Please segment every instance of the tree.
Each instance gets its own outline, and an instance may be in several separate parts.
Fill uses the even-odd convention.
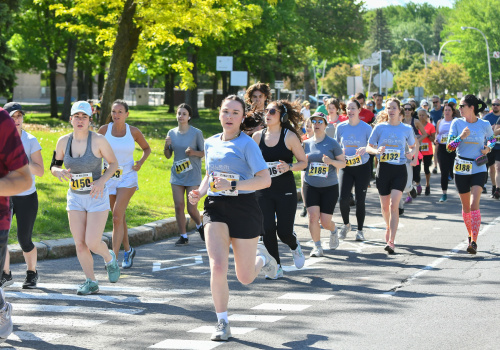
[[[13,34],[11,27],[13,14],[17,12],[19,5],[17,0],[10,0],[0,3],[0,80],[0,96],[5,96],[9,101],[12,100],[15,80],[14,61],[14,53],[8,45],[8,42]]]
[[[352,76],[358,75],[354,70],[349,64],[344,63],[330,69],[323,80],[323,83],[326,90],[327,91],[334,96],[340,97],[347,94],[347,77]]]
[[[377,9],[375,12],[375,16],[372,22],[370,34],[369,38],[365,44],[367,52],[373,52],[381,50],[389,50],[394,51],[393,47],[392,38],[392,34],[383,11],[382,9]],[[390,58],[388,61],[384,59],[382,63],[383,65],[382,69],[384,69],[391,66]]]
[[[450,94],[454,95],[458,92],[461,92],[468,89],[470,82],[470,78],[467,72],[462,65],[454,63],[442,64],[435,61],[429,66],[427,73],[426,88],[428,94],[434,94],[439,95],[443,98],[445,98],[445,90],[448,90]]]
[[[432,29],[430,25],[426,24],[424,19],[418,18],[410,22],[402,22],[391,29],[393,40],[393,48],[395,54],[407,47],[410,53],[423,53],[422,47],[417,42],[413,41],[404,42],[404,38],[412,38],[420,41],[424,47],[427,55],[432,54],[430,50],[433,45]]]

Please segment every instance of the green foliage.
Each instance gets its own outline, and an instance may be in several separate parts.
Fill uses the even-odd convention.
[[[331,95],[340,97],[346,95],[347,91],[347,77],[359,75],[359,72],[355,72],[355,70],[349,65],[344,63],[330,69],[323,80],[324,87]]]
[[[15,78],[14,61],[14,51],[9,47],[8,42],[13,33],[11,29],[12,15],[18,5],[17,0],[11,0],[0,3],[0,78],[0,96],[5,96],[8,98],[12,97]]]

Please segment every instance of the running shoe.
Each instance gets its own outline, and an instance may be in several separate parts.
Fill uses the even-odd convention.
[[[107,270],[108,278],[111,283],[116,283],[118,280],[120,276],[120,270],[115,254],[112,250],[109,250],[110,253],[112,257],[111,261],[105,265]]]
[[[297,239],[297,247],[295,250],[291,250],[294,263],[297,269],[301,269],[304,266],[305,262],[305,257],[302,251],[299,241]]]
[[[493,195],[494,198],[496,199],[500,199],[500,190],[498,187]]]
[[[132,267],[133,265],[133,260],[136,254],[136,250],[132,247],[131,247],[129,252],[125,251],[124,253],[124,257],[122,263],[122,268],[127,269]]]
[[[203,224],[198,228],[196,228],[196,229],[200,235],[200,237],[204,243],[205,241],[204,228]]]
[[[419,186],[418,184],[416,188],[417,192],[417,195],[421,195],[422,191],[422,187],[419,183]]]
[[[265,258],[266,263],[265,264],[262,268],[261,270],[265,273],[265,275],[271,276],[275,276],[277,274],[278,270],[278,265],[274,257],[271,256],[264,245],[259,243],[257,246],[257,256],[261,256]]]
[[[346,238],[347,232],[351,231],[351,225],[349,222],[348,224],[344,224],[341,230],[340,231],[339,235],[339,239],[343,239],[342,240]]]
[[[39,279],[38,272],[36,271],[27,270],[25,279],[22,286],[23,289],[32,289],[37,287],[37,283]]]
[[[411,194],[409,195],[413,198],[416,198],[417,196],[417,192],[415,188],[416,187],[412,187],[412,188],[409,193]]]
[[[477,253],[477,243],[473,241],[471,241],[467,249],[467,252],[474,255]]]
[[[405,199],[405,203],[410,204],[408,203],[412,203],[412,198],[410,195]]]
[[[77,291],[77,295],[82,295],[95,294],[99,292],[98,282],[97,281],[93,282],[90,278],[87,278],[85,282],[78,287]]]
[[[454,181],[453,180],[453,178],[450,174],[448,177],[448,182]]]
[[[320,246],[314,246],[310,254],[310,257],[322,257],[324,256],[323,252],[323,248]]]
[[[0,311],[0,342],[5,341],[13,331],[13,324],[11,316],[12,310],[12,306],[9,302],[5,301],[5,294],[2,288],[0,289],[1,296],[4,302],[4,306]]]
[[[402,216],[404,213],[404,208],[399,208],[399,216]]]
[[[302,217],[306,217],[307,215],[307,209],[304,205],[304,207],[301,212],[300,215]]]
[[[438,173],[437,168],[438,167],[434,167],[434,169],[432,171],[433,174],[437,174]]]
[[[468,236],[468,243],[470,246],[471,240],[471,236]]]
[[[487,190],[485,186],[484,185],[482,193],[485,194],[487,193]]]
[[[430,186],[426,186],[425,190],[425,194],[426,196],[430,195]]]
[[[181,236],[176,242],[175,245],[178,246],[184,246],[189,244],[189,239],[187,238],[185,238]]]
[[[385,250],[390,254],[394,254],[395,252],[395,247],[394,242],[387,242],[387,244],[384,249]]]
[[[2,272],[2,277],[0,281],[0,287],[3,288],[4,288],[13,284],[12,273],[10,270],[8,275],[3,270]]]
[[[439,202],[446,202],[447,200],[447,194],[443,194],[440,199]]]
[[[365,239],[364,234],[362,230],[358,230],[356,236],[356,241],[364,241]]]
[[[351,192],[350,197],[349,205],[352,207],[356,205],[356,203],[354,197],[354,196]]]
[[[333,250],[337,249],[339,245],[339,237],[337,228],[336,226],[333,232],[332,230],[330,235],[329,246],[332,251]]]
[[[214,341],[227,341],[231,336],[232,338],[230,327],[228,323],[223,319],[221,319],[216,326],[214,331],[211,336],[211,340]]]
[[[278,269],[276,275],[272,277],[267,275],[265,275],[265,278],[271,280],[276,280],[282,278],[283,278],[283,270],[281,266],[282,265],[278,265]]]

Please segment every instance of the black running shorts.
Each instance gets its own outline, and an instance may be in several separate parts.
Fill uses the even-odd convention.
[[[465,175],[455,174],[455,183],[457,190],[460,194],[464,194],[472,191],[471,190],[472,186],[480,186],[484,188],[487,178],[487,172],[480,172],[473,174],[469,175]]]
[[[307,208],[314,206],[320,206],[320,213],[332,215],[339,197],[339,184],[325,187],[315,187],[308,184],[304,181],[303,188],[304,196],[305,200],[305,204]]]
[[[403,192],[406,186],[408,176],[407,169],[405,164],[398,165],[385,163],[379,163],[379,168],[377,172],[376,181],[376,186],[380,195],[383,196],[390,195],[392,190],[398,190]]]

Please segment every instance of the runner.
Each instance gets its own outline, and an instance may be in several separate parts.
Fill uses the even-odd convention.
[[[441,183],[442,195],[439,201],[441,203],[447,201],[447,196],[448,182],[452,180],[454,163],[456,154],[454,151],[449,152],[445,149],[448,141],[448,136],[451,124],[454,118],[455,112],[454,108],[450,105],[444,106],[444,118],[438,121],[436,129],[437,129],[437,134],[435,142],[438,149],[437,154],[441,171]]]
[[[269,254],[264,246],[258,243],[258,238],[262,230],[263,220],[262,214],[254,191],[271,186],[271,179],[268,169],[257,144],[244,133],[239,132],[244,119],[245,103],[238,97],[232,94],[223,100],[219,116],[223,132],[207,139],[205,143],[206,167],[206,174],[198,190],[192,190],[189,194],[189,200],[193,206],[206,194],[203,218],[205,229],[206,245],[210,261],[211,277],[211,290],[218,321],[217,325],[210,339],[216,341],[224,341],[231,337],[227,313],[228,308],[229,290],[227,279],[229,251],[230,244],[233,250],[237,278],[244,285],[251,284],[261,270],[269,276],[275,276],[278,268],[275,259]]]
[[[400,102],[396,99],[388,99],[386,103],[386,109],[379,113],[379,122],[372,131],[367,149],[370,153],[377,154],[379,161],[377,169],[376,183],[380,198],[382,212],[384,220],[386,224],[386,232],[385,239],[387,244],[384,249],[390,254],[395,253],[395,241],[399,220],[399,202],[406,184],[408,174],[406,168],[406,159],[411,159],[416,155],[418,150],[413,131],[411,127],[401,122],[400,118],[401,114]],[[410,152],[405,153],[405,146],[408,146]]]
[[[339,112],[343,111],[342,110],[341,108],[340,101],[335,98],[331,98],[326,100],[326,108],[328,112],[328,117],[327,115],[328,120],[327,122],[326,133],[330,138],[334,138],[336,125],[340,122],[339,117]],[[314,112],[317,113],[322,113],[320,112]]]
[[[418,116],[420,122],[424,128],[427,135],[422,141],[420,145],[420,151],[423,156],[424,171],[426,179],[426,183],[425,194],[426,196],[430,195],[430,176],[431,178],[430,166],[432,165],[433,153],[433,148],[432,144],[435,140],[436,130],[433,124],[429,122],[429,115],[427,111],[423,108],[418,111]]]
[[[16,216],[17,224],[17,235],[27,267],[26,276],[22,286],[23,289],[36,288],[38,279],[38,272],[36,268],[37,262],[37,250],[32,241],[33,228],[37,216],[38,208],[38,197],[35,185],[35,175],[39,177],[43,176],[44,172],[43,159],[41,153],[41,146],[36,138],[22,129],[25,113],[19,103],[12,102],[5,105],[4,108],[9,113],[15,124],[29,162],[29,168],[32,174],[32,179],[33,183],[30,189],[17,195],[11,197],[11,208]],[[10,256],[7,250],[0,286],[4,287],[13,284],[12,274],[10,270]]]
[[[312,125],[311,119],[309,118],[304,122],[305,128],[305,133],[302,137],[303,142],[304,141],[314,136],[314,131]],[[303,184],[304,186],[304,179],[307,168],[301,171],[301,194],[302,200],[304,204],[302,212],[300,214],[301,217],[306,217],[307,215],[307,208],[305,205],[304,198]]]
[[[192,108],[187,104],[183,103],[177,107],[177,117],[178,127],[169,130],[165,142],[164,155],[169,160],[174,153],[174,161],[171,170],[170,180],[175,208],[175,213],[180,236],[175,245],[180,246],[187,245],[189,241],[186,231],[186,224],[184,196],[189,194],[189,192],[198,188],[201,182],[201,165],[204,155],[204,141],[202,131],[189,125],[192,114]],[[205,240],[203,226],[200,214],[196,206],[191,205],[188,199],[187,208],[188,212],[192,220],[196,223],[196,227],[203,241]]]
[[[127,269],[132,267],[134,258],[136,254],[136,250],[129,245],[128,230],[126,219],[126,210],[131,199],[138,187],[138,172],[150,154],[151,150],[148,143],[139,129],[129,125],[125,122],[129,115],[129,111],[128,104],[123,100],[115,100],[112,105],[112,109],[108,124],[101,126],[98,133],[104,135],[111,147],[118,161],[118,169],[116,172],[106,184],[108,190],[113,219],[112,246],[114,252],[117,258],[122,244],[124,248],[124,257],[122,263],[122,267]],[[143,151],[142,156],[139,161],[134,161],[133,155],[136,141]],[[108,169],[108,164],[104,162],[104,170]]]
[[[280,260],[277,237],[290,248],[295,266],[299,269],[303,267],[305,259],[298,240],[294,232],[294,221],[297,208],[297,194],[293,171],[299,171],[307,167],[306,157],[300,141],[300,137],[298,133],[301,117],[298,107],[285,100],[271,102],[266,109],[266,128],[261,131],[254,133],[252,137],[258,145],[267,164],[272,181],[271,186],[257,192],[258,202],[264,217],[264,231],[263,242],[266,248],[278,263],[278,270],[275,276],[266,276],[267,279],[278,279],[283,277],[283,271]],[[298,163],[293,164],[294,155]]]
[[[440,96],[434,95],[432,97],[432,103],[433,107],[430,111],[431,118],[431,122],[437,127],[437,124],[441,119],[443,115],[444,109],[442,105],[441,107],[441,101],[439,97]],[[433,174],[437,174],[438,162],[437,148],[435,148],[434,155],[434,163]]]
[[[246,90],[245,97],[246,109],[255,112],[263,112],[265,108],[268,104],[272,98],[271,89],[268,84],[259,82],[252,85]],[[261,114],[257,114],[252,118],[248,119],[248,121],[246,117],[245,124],[245,128],[244,132],[251,136],[255,132],[264,129],[264,119]]]
[[[479,205],[482,188],[486,182],[487,170],[486,166],[487,160],[487,154],[492,150],[495,145],[495,138],[489,122],[478,118],[477,114],[485,109],[486,104],[475,96],[470,94],[462,98],[460,102],[459,108],[462,118],[455,119],[451,124],[447,147],[448,152],[456,151],[456,156],[454,165],[455,181],[462,205],[462,215],[468,232],[469,244],[467,251],[471,254],[476,254],[477,250],[477,241],[481,220]]]
[[[492,192],[491,197],[496,199],[500,199],[500,137],[496,137],[496,144],[493,150],[488,155],[488,166],[492,184]],[[483,119],[487,120],[491,125],[493,131],[499,122],[500,116],[500,99],[493,99],[492,104],[492,112],[485,115]]]
[[[335,139],[341,146],[344,152],[346,160],[346,167],[339,170],[340,196],[339,200],[341,213],[344,225],[339,234],[339,239],[345,239],[346,235],[351,229],[351,225],[349,221],[350,203],[351,193],[353,185],[355,189],[356,205],[357,232],[356,237],[356,241],[364,241],[363,227],[365,218],[365,203],[366,193],[370,180],[370,173],[369,154],[365,151],[372,129],[369,125],[359,119],[359,113],[361,110],[361,104],[356,100],[352,100],[347,105],[347,113],[349,120],[341,123],[337,126]]]
[[[115,253],[107,248],[106,243],[101,240],[110,209],[109,196],[106,182],[118,171],[118,163],[111,147],[104,136],[89,131],[92,111],[89,104],[85,101],[77,101],[72,105],[70,121],[73,127],[73,133],[59,137],[50,167],[51,173],[61,181],[69,181],[69,188],[67,194],[67,207],[70,229],[74,239],[77,256],[87,280],[77,289],[77,295],[95,294],[99,291],[98,282],[95,277],[94,273],[92,252],[99,255],[104,259],[109,281],[113,284],[119,280],[120,272]],[[109,166],[105,173],[101,176],[101,167],[103,158]],[[64,163],[65,169],[61,169]]]
[[[11,222],[11,212],[9,202],[9,197],[29,190],[32,185],[32,178],[29,167],[28,160],[24,151],[23,146],[15,125],[8,112],[0,108],[0,270],[3,271],[3,266],[8,246],[8,239]],[[12,310],[12,305],[5,300],[5,293],[0,286],[0,341],[4,341],[13,332],[13,325],[11,316]]]
[[[337,169],[343,169],[346,165],[345,158],[341,147],[338,142],[326,135],[326,126],[327,120],[325,114],[316,112],[311,116],[311,120],[314,130],[314,136],[304,142],[304,149],[307,156],[308,166],[304,179],[303,189],[304,195],[304,202],[307,208],[309,219],[309,230],[314,243],[314,247],[309,255],[312,257],[319,257],[323,256],[323,249],[321,243],[321,229],[320,222],[324,229],[330,230],[330,238],[329,243],[330,249],[336,249],[339,245],[338,231],[332,219],[333,212],[339,196],[339,189],[337,173]]]

